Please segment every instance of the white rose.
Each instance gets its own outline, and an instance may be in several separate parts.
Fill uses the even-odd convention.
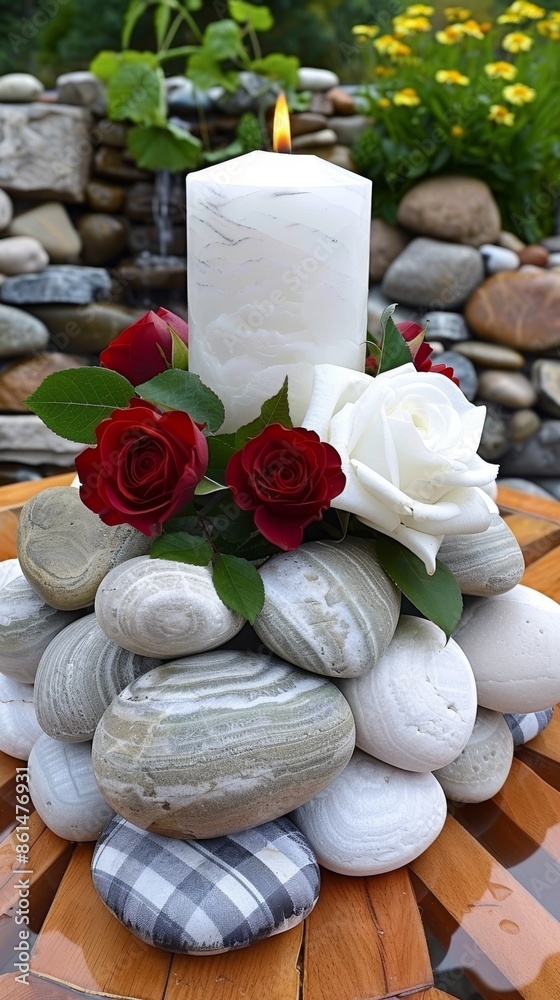
[[[315,431],[323,441],[329,442],[340,453],[346,484],[344,491],[332,501],[332,506],[354,514],[367,525],[396,539],[420,557],[431,575],[435,570],[437,553],[445,535],[481,532],[490,525],[490,513],[498,509],[481,488],[495,480],[499,467],[487,463],[477,455],[486,410],[470,403],[459,388],[443,374],[417,372],[412,363],[374,377],[332,365],[315,365],[312,395],[302,426]]]

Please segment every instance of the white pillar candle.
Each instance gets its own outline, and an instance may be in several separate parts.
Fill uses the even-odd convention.
[[[365,358],[371,205],[371,181],[312,155],[289,155],[256,151],[224,164],[191,173],[187,179],[189,350],[189,367],[222,398],[227,413],[222,432],[235,429],[258,416],[262,403],[279,390],[287,374],[289,381],[291,416],[296,427],[305,413],[311,392],[313,364],[328,363],[363,371]]]

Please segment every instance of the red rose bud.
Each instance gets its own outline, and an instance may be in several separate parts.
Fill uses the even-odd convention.
[[[411,321],[403,321],[395,324],[397,328],[405,340],[408,342],[414,341],[418,337],[424,333],[425,329],[422,325]]]
[[[241,509],[254,511],[255,525],[265,538],[281,549],[290,550],[297,548],[302,542],[304,529],[313,521],[320,520],[333,499],[343,491],[346,481],[339,454],[331,445],[321,442],[316,432],[301,428],[287,429],[278,424],[269,426],[232,456],[226,468],[226,483],[232,491],[235,502]]]
[[[88,448],[76,457],[76,467],[81,481],[80,496],[84,504],[110,526],[127,523],[147,535],[159,535],[164,522],[182,510],[191,500],[197,485],[205,475],[208,462],[208,449],[206,439],[189,415],[180,411],[161,412],[149,403],[134,398],[127,409],[117,409],[96,427],[97,446]]]
[[[170,328],[187,344],[188,327],[184,320],[167,310],[160,308],[157,314],[151,311],[122,332],[100,355],[101,365],[122,375],[135,386],[147,381],[164,371],[171,365],[172,355],[172,340]]]

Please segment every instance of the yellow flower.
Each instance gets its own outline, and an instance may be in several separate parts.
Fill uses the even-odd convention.
[[[465,131],[463,127],[459,125],[454,125],[451,129],[451,133],[454,137],[459,138],[463,137]]]
[[[479,24],[480,31],[485,35],[487,34],[491,31],[492,27],[492,23],[487,21],[488,22],[483,22]]]
[[[503,96],[509,103],[521,106],[534,100],[536,96],[536,90],[521,83],[506,86],[503,91]]]
[[[505,50],[512,53],[518,53],[522,51],[529,51],[533,44],[533,39],[528,35],[522,32],[514,32],[506,35],[503,40],[502,45]]]
[[[405,9],[405,15],[412,17],[422,17],[420,16],[431,17],[434,13],[434,7],[432,6],[421,4],[414,4]]]
[[[377,103],[380,108],[385,109],[389,108],[391,104],[391,102],[388,98],[384,97],[380,97]]]
[[[372,25],[354,25],[351,32],[355,35],[360,36],[367,38],[374,38],[379,32],[379,27]]]
[[[548,13],[548,17],[550,21],[556,22],[560,22],[560,11],[549,11]]]
[[[488,116],[488,120],[492,121],[499,125],[512,126],[514,123],[515,115],[502,105],[495,104],[490,106],[490,110]]]
[[[413,107],[418,105],[422,102],[415,89],[407,87],[398,91],[394,94],[393,101],[396,106],[404,106]]]
[[[399,41],[398,40],[394,47],[390,50],[389,55],[393,57],[403,57],[411,55],[411,50],[409,46]]]
[[[491,80],[514,80],[517,75],[517,66],[514,66],[513,63],[503,62],[494,62],[490,63],[486,63],[485,70]]]
[[[527,0],[515,0],[510,5],[506,12],[517,14],[526,19],[538,20],[546,15],[546,10],[539,6]]]
[[[417,32],[428,32],[431,28],[431,23],[426,17],[422,16],[414,17],[398,16],[393,19],[393,28],[394,34],[398,39]]]
[[[471,16],[471,12],[469,9],[462,7],[447,7],[444,12],[446,17],[449,22],[464,21],[468,20]]]
[[[391,52],[399,43],[399,41],[391,35],[385,34],[376,39],[373,44],[377,51],[381,54],[391,54]]]
[[[395,71],[392,68],[379,65],[374,68],[374,74],[379,77],[388,77],[393,75]]]
[[[453,24],[448,26],[435,34],[436,39],[440,44],[447,45],[452,45],[462,40],[464,33],[462,24]]]
[[[481,40],[484,38],[484,34],[481,30],[480,26],[477,21],[472,19],[465,22],[461,25],[463,32],[467,35],[474,38]]]
[[[438,83],[453,85],[467,86],[470,82],[469,78],[456,70],[440,70],[435,73],[435,78]]]
[[[517,24],[521,23],[524,19],[521,15],[508,11],[505,12],[497,17],[497,23],[500,24],[509,24],[507,23]]]
[[[560,40],[560,21],[548,19],[550,20],[544,20],[537,23],[537,29],[541,35],[548,37],[552,40],[556,41]]]

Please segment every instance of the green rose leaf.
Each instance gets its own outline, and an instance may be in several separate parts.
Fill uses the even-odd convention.
[[[256,31],[268,31],[274,26],[274,19],[269,8],[265,6],[257,6],[244,0],[229,0],[229,13],[234,20],[242,24],[247,24]]]
[[[219,553],[214,559],[213,572],[213,582],[219,597],[228,608],[242,615],[252,624],[262,609],[265,597],[263,582],[258,572],[252,564],[246,560],[238,557]]]
[[[378,374],[404,365],[412,361],[412,356],[407,343],[398,329],[392,318],[396,305],[386,306],[381,318],[382,339],[381,344],[381,355],[379,363]]]
[[[202,154],[202,145],[199,139],[180,127],[168,122],[164,125],[136,125],[127,132],[127,145],[137,164],[141,169],[156,170],[164,169],[174,172],[194,169],[199,165]]]
[[[260,416],[248,424],[240,428],[235,434],[235,442],[236,450],[240,449],[245,443],[259,434],[268,426],[276,423],[288,428],[292,428],[293,424],[290,417],[288,395],[288,378],[286,377],[282,387],[276,395],[265,401],[262,407]]]
[[[228,93],[235,93],[238,87],[239,76],[237,70],[223,70],[218,61],[204,48],[190,56],[188,63],[187,76],[198,90],[207,90],[215,86],[222,86]]]
[[[211,432],[217,431],[226,417],[223,404],[217,395],[200,380],[199,376],[191,372],[172,368],[157,375],[150,380],[136,387],[136,391],[139,396],[155,405],[168,409],[186,411],[197,423],[205,423]]]
[[[108,115],[113,121],[128,120],[143,126],[152,125],[164,128],[166,124],[166,98],[163,72],[159,69],[155,69],[145,61],[122,63],[110,80],[107,91],[108,107]]]
[[[79,369],[57,372],[47,376],[38,388],[25,402],[29,409],[36,413],[50,429],[64,438],[88,444],[96,444],[95,428],[117,408],[125,408],[135,393],[134,387],[121,375],[108,369],[93,367],[84,367]]]
[[[185,343],[172,328],[168,325],[169,331],[171,335],[172,345],[172,367],[181,370],[188,370],[188,347]]]
[[[298,71],[300,63],[299,59],[294,56],[288,56],[278,53],[273,53],[262,58],[252,61],[250,67],[255,72],[261,75],[280,82],[285,90],[294,90],[298,85]]]
[[[234,433],[213,436],[207,439],[209,454],[209,462],[207,470],[208,477],[216,481],[223,481],[224,477],[225,469],[231,457],[238,449],[235,442],[235,434]]]
[[[203,496],[224,490],[224,485],[218,482],[213,481],[210,477],[206,477],[200,481],[195,490],[195,496]]]
[[[386,572],[403,593],[425,617],[441,628],[449,639],[455,628],[462,613],[463,605],[461,592],[455,578],[447,566],[437,560],[435,574],[429,576],[421,559],[402,545],[386,535],[380,535],[377,539],[377,553],[379,561]]]
[[[184,531],[178,532],[164,533],[151,544],[150,558],[162,558],[204,567],[209,564],[212,558],[212,547],[204,537],[193,535]]]

